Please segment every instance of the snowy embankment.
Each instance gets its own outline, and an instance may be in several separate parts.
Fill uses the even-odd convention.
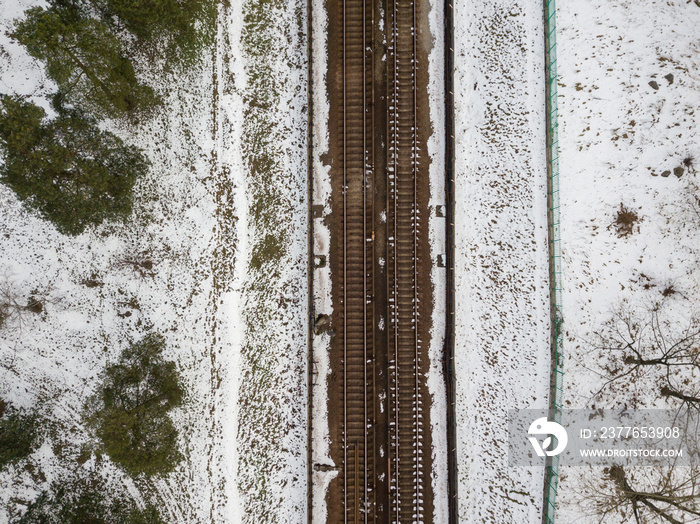
[[[432,521],[438,523],[447,522],[449,513],[448,487],[447,406],[444,366],[446,303],[446,270],[433,263],[431,270],[431,279],[433,286],[433,300],[429,354],[430,366],[427,379],[430,396],[430,411],[432,452],[432,491],[434,495]],[[431,0],[428,21],[432,44],[429,56],[429,73],[428,92],[432,133],[428,140],[430,188],[429,216],[431,260],[436,261],[446,253],[446,219],[437,215],[437,207],[446,203],[445,140],[445,95],[444,2]]]
[[[312,251],[315,255],[329,255],[331,232],[324,218],[331,215],[331,197],[330,166],[322,160],[328,153],[330,140],[329,125],[330,105],[327,86],[327,42],[328,20],[324,0],[313,0],[312,5],[311,59],[313,104],[312,173],[312,204],[320,213],[313,212],[313,240]],[[330,374],[330,335],[326,332],[312,337],[313,374],[311,390],[313,411],[311,415],[311,465],[332,465],[330,454],[330,439],[328,417],[328,378]],[[333,308],[331,293],[332,289],[330,265],[314,268],[311,280],[313,295],[313,313],[331,315]],[[330,482],[338,475],[338,471],[313,471],[311,481],[312,518],[314,522],[326,523],[328,511],[326,497]]]
[[[565,344],[564,407],[580,408],[593,404],[607,408],[629,401],[633,391],[637,407],[658,404],[658,383],[640,380],[617,397],[609,387],[596,396],[606,380],[595,334],[622,306],[642,317],[656,305],[678,330],[686,328],[690,317],[698,315],[700,227],[694,207],[700,151],[698,112],[700,105],[700,6],[684,0],[638,2],[586,0],[558,3],[558,47],[562,244],[563,249]],[[600,522],[594,515],[586,482],[603,478],[599,472],[586,481],[578,470],[562,471],[557,519],[561,522]],[[614,225],[621,204],[637,216],[628,235],[618,235]]]
[[[243,308],[246,342],[241,355],[239,405],[237,485],[242,495],[243,513],[229,522],[256,523],[295,523],[305,521],[307,512],[307,394],[308,300],[307,270],[308,254],[307,208],[307,103],[306,0],[249,1],[243,5],[242,51],[245,58],[246,85],[241,94],[246,107],[243,112],[243,151],[246,174],[247,232],[246,280],[243,289]]]
[[[455,39],[456,219],[455,230],[457,421],[460,522],[471,523],[531,524],[541,519],[543,470],[507,467],[507,409],[548,407],[550,356],[550,321],[547,247],[543,15],[541,2],[530,0],[512,2],[489,0],[478,3],[455,3]]]
[[[93,468],[134,492],[159,503],[165,521],[176,523],[223,522],[301,522],[305,516],[306,492],[305,438],[306,262],[305,69],[304,2],[250,3],[219,6],[216,41],[199,66],[183,74],[155,78],[154,70],[142,71],[144,78],[163,92],[164,111],[133,129],[107,125],[128,143],[142,147],[152,164],[149,174],[137,184],[134,215],[123,224],[105,224],[76,237],[61,236],[52,226],[24,209],[10,190],[0,185],[0,280],[10,283],[22,300],[33,294],[44,300],[42,315],[29,314],[0,331],[0,397],[18,406],[35,407],[48,420],[42,446],[19,467],[9,467],[0,473],[0,523],[7,523],[53,481],[69,476],[76,467]],[[93,456],[82,466],[75,461],[89,438],[81,417],[85,399],[95,391],[102,368],[150,327],[164,334],[167,344],[165,358],[177,361],[187,393],[186,402],[175,415],[184,460],[167,478],[131,481],[105,458]],[[37,63],[5,35],[13,20],[37,2],[1,0],[0,5],[0,92],[27,95],[43,107],[53,88]],[[152,269],[138,265],[150,260]]]

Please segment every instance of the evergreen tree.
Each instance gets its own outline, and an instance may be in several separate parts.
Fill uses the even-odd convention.
[[[67,481],[53,483],[48,490],[42,493],[29,507],[26,513],[14,524],[164,524],[157,509],[151,505],[141,508],[127,495],[110,493],[104,480],[98,476],[93,475],[89,477],[71,479]]]
[[[23,459],[32,453],[36,445],[38,437],[38,428],[39,420],[35,413],[27,413],[23,410],[17,410],[7,406],[4,402],[0,401],[4,407],[3,412],[0,416],[0,468]]]
[[[212,25],[205,22],[212,16],[214,4],[211,0],[151,0],[147,2],[140,0],[89,0],[102,13],[105,20],[116,20],[136,37],[142,48],[155,49],[164,53],[166,59],[189,60],[199,50],[207,32],[206,28]],[[199,31],[197,27],[198,20],[203,20],[203,31]]]
[[[137,148],[126,146],[116,135],[100,130],[92,119],[74,110],[65,110],[54,120],[44,124],[45,113],[42,109],[18,97],[0,96],[0,146],[4,154],[4,164],[0,169],[0,180],[9,186],[28,207],[35,209],[56,225],[59,231],[68,234],[79,234],[89,225],[98,224],[108,218],[125,217],[132,209],[132,189],[136,179],[147,171],[148,162]]]
[[[58,84],[59,90],[66,100],[85,111],[108,117],[131,115],[153,108],[159,101],[152,89],[138,82],[131,61],[122,53],[122,46],[118,38],[110,32],[109,27],[105,22],[85,15],[80,8],[67,1],[47,9],[36,7],[27,10],[25,18],[18,23],[12,36],[25,46],[32,57],[45,62],[48,75]]]
[[[103,443],[106,452],[114,462],[120,464],[132,475],[144,474],[148,475],[163,474],[172,470],[181,457],[177,447],[177,432],[168,414],[171,409],[181,404],[183,393],[174,362],[166,361],[161,357],[165,339],[157,333],[152,333],[124,350],[118,362],[107,367],[103,382],[95,399],[95,411],[89,419]]]

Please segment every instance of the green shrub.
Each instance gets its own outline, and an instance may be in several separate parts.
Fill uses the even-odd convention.
[[[1,401],[3,408],[3,412],[0,416],[0,469],[9,464],[17,462],[31,454],[35,448],[38,440],[39,430],[39,417],[34,413],[28,413],[23,410],[16,410],[9,406]]]
[[[53,483],[48,491],[43,492],[29,507],[26,512],[15,524],[164,524],[157,509],[151,505],[141,508],[127,495],[109,493],[105,481],[96,475]]]

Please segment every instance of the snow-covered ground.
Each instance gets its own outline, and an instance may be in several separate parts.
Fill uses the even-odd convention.
[[[565,328],[564,407],[615,406],[629,401],[634,391],[637,407],[652,405],[658,398],[658,385],[641,379],[620,395],[609,389],[594,397],[604,383],[595,334],[621,305],[641,316],[657,303],[673,329],[685,329],[690,316],[698,314],[700,231],[689,188],[697,184],[697,165],[700,154],[698,111],[700,107],[700,6],[683,0],[633,2],[584,0],[558,3],[558,37],[560,176],[564,289],[563,298]],[[600,522],[591,512],[590,494],[582,484],[581,470],[562,470],[557,518],[558,522]],[[630,235],[619,237],[613,225],[621,204],[639,216]],[[615,514],[608,522],[620,522]]]
[[[440,523],[447,522],[449,513],[448,485],[447,408],[446,388],[443,363],[446,332],[446,270],[433,263],[431,271],[431,280],[433,284],[433,303],[429,352],[430,368],[427,374],[430,397],[430,411],[432,452],[432,485],[434,507],[433,522]],[[445,218],[437,216],[437,206],[444,206],[446,202],[445,130],[444,37],[444,4],[439,1],[431,0],[428,20],[432,43],[429,58],[429,75],[428,92],[432,133],[428,141],[430,188],[430,214],[429,219],[431,254],[432,261],[445,256],[447,224]]]
[[[108,125],[128,142],[142,147],[153,164],[149,175],[138,183],[134,215],[123,224],[105,224],[77,237],[66,237],[23,208],[9,189],[0,186],[0,274],[25,298],[32,292],[44,298],[45,308],[41,315],[26,315],[22,323],[13,323],[0,333],[0,396],[18,406],[37,407],[49,421],[43,444],[23,465],[0,472],[0,522],[6,523],[53,481],[69,474],[88,435],[80,417],[85,399],[94,391],[101,368],[150,326],[164,333],[167,343],[166,357],[177,361],[187,392],[187,401],[175,415],[185,459],[169,477],[133,483],[108,462],[87,462],[137,493],[160,502],[167,522],[302,522],[306,513],[306,260],[305,1],[265,3],[252,1],[219,6],[216,42],[200,66],[184,74],[148,79],[164,92],[165,110],[134,130]],[[36,1],[0,1],[0,92],[31,95],[38,104],[53,90],[38,65],[4,34],[14,20]],[[151,259],[153,271],[141,271],[130,262]]]
[[[327,40],[328,22],[324,0],[314,0],[312,4],[312,73],[313,113],[312,202],[314,206],[322,206],[322,213],[313,220],[313,240],[312,251],[315,256],[330,256],[330,230],[323,218],[331,214],[331,197],[330,166],[321,159],[328,154],[330,137],[328,122],[330,109],[327,86]],[[330,437],[328,417],[328,379],[330,372],[330,334],[322,333],[312,337],[313,374],[311,390],[313,411],[311,415],[311,464],[333,465],[330,455]],[[330,316],[333,311],[331,293],[332,289],[330,264],[314,269],[311,283],[313,294],[313,312],[315,316],[322,314]],[[311,483],[312,517],[314,522],[322,523],[327,521],[327,510],[326,495],[331,481],[338,475],[338,471],[312,471]]]
[[[241,39],[246,68],[246,86],[243,92],[243,150],[246,173],[246,192],[248,244],[246,278],[243,294],[246,342],[241,358],[240,421],[237,434],[239,459],[235,477],[244,502],[240,523],[288,523],[305,521],[307,505],[307,376],[308,314],[307,273],[308,248],[307,229],[307,101],[306,4],[305,0],[265,2],[256,0],[243,5],[244,24]]]
[[[0,471],[0,523],[7,523],[50,482],[68,475],[89,436],[80,417],[86,398],[94,391],[101,368],[149,327],[163,332],[168,343],[166,357],[177,361],[187,389],[187,402],[175,415],[185,459],[166,479],[133,482],[108,462],[94,457],[81,467],[95,467],[136,494],[159,501],[169,522],[304,522],[306,515],[307,196],[306,191],[306,1],[246,2],[219,5],[216,42],[201,66],[183,75],[161,79],[167,110],[134,130],[107,125],[128,142],[143,147],[153,166],[149,175],[138,183],[134,216],[124,224],[105,224],[77,237],[66,237],[22,207],[8,188],[0,187],[0,283],[10,283],[23,299],[32,293],[43,298],[45,311],[15,320],[0,333],[0,397],[18,406],[37,407],[48,420],[42,446],[23,464]],[[591,346],[594,335],[622,302],[639,311],[659,303],[681,327],[698,309],[698,219],[691,194],[700,158],[697,114],[700,103],[700,6],[684,1],[581,0],[558,4],[558,51],[562,243],[564,259],[565,408],[615,402],[612,395],[591,397],[603,384]],[[541,520],[542,470],[507,467],[506,409],[547,407],[549,390],[549,332],[542,3],[534,0],[487,0],[455,4],[457,401],[460,522],[529,524]],[[53,87],[37,64],[4,33],[32,0],[0,0],[0,92],[26,94],[44,107]],[[557,521],[592,523],[581,473],[562,471]],[[438,36],[431,57],[431,117],[435,130],[441,130],[441,42]],[[440,179],[442,145],[436,136],[430,144],[433,205],[443,203]],[[324,49],[321,1],[315,1],[315,73],[322,76]],[[619,237],[612,225],[621,203],[639,216],[630,235]],[[316,305],[329,314],[328,270],[317,270]],[[442,456],[443,412],[433,404],[434,458]],[[327,204],[326,166],[314,157],[318,203]],[[327,436],[316,426],[314,462],[327,462]],[[329,116],[325,93],[318,89],[314,104],[317,123]],[[327,128],[314,128],[318,156],[327,148]],[[432,221],[433,256],[442,252],[439,221]],[[315,250],[327,249],[328,235],[317,222]],[[441,28],[440,4],[435,2],[430,25],[436,37]],[[436,494],[444,492],[446,477],[438,465],[433,482]],[[328,365],[319,359],[315,383],[323,384]],[[434,399],[444,394],[441,380],[430,380]],[[151,259],[154,270],[139,270],[132,261]],[[323,515],[323,496],[315,496],[314,516]],[[436,522],[444,520],[445,508],[436,503]],[[438,353],[434,352],[432,374],[438,379]],[[443,276],[437,268],[433,276],[437,290]],[[441,303],[433,320],[437,339]],[[315,349],[322,356],[323,337],[317,337]]]
[[[507,409],[548,407],[550,355],[549,336],[550,318],[547,249],[543,13],[542,3],[535,0],[455,2],[455,43],[456,219],[455,230],[457,421],[459,481],[458,491],[460,523],[532,524],[541,520],[543,468],[530,470],[507,467]]]
[[[137,186],[138,197],[133,218],[124,225],[105,225],[72,239],[59,234],[50,225],[23,209],[10,190],[0,186],[2,243],[0,270],[24,297],[36,288],[45,297],[46,307],[41,316],[26,317],[22,324],[13,323],[0,333],[0,396],[18,405],[37,408],[51,423],[40,451],[28,458],[34,472],[33,476],[13,467],[2,472],[0,483],[0,522],[6,522],[51,482],[71,472],[81,445],[89,440],[80,417],[85,400],[95,389],[97,377],[106,362],[113,361],[130,340],[140,338],[148,325],[164,333],[167,343],[166,357],[178,361],[188,393],[187,403],[176,416],[187,458],[174,474],[154,486],[161,496],[172,501],[166,513],[172,521],[187,522],[208,514],[213,490],[206,463],[215,452],[210,448],[209,408],[212,404],[208,365],[211,340],[207,334],[212,318],[209,302],[212,291],[210,261],[212,254],[215,204],[208,183],[212,145],[209,116],[211,95],[210,68],[204,67],[175,84],[166,101],[169,111],[153,119],[128,141],[145,148],[154,168]],[[45,82],[40,67],[28,58],[21,47],[8,41],[3,32],[30,3],[2,2],[3,52],[1,88],[4,93],[32,94],[40,101],[53,87]],[[153,272],[140,273],[128,260],[152,260]],[[104,468],[119,480],[125,478],[108,465]]]

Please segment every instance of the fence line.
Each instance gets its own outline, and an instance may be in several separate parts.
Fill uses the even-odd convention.
[[[306,0],[306,19],[307,86],[307,187],[307,299],[307,431],[307,524],[313,524],[313,429],[313,397],[314,393],[313,382],[313,365],[314,361],[313,342],[314,336],[313,329],[315,313],[314,296],[314,232],[313,203],[314,186],[313,182],[314,168],[313,157],[315,144],[313,140],[314,130],[314,101],[313,69],[314,65],[313,56],[313,0]]]
[[[444,0],[444,35],[445,67],[444,73],[445,91],[445,127],[446,223],[446,267],[447,271],[446,308],[446,327],[444,357],[444,371],[447,401],[448,493],[448,524],[458,524],[458,486],[456,412],[456,382],[454,366],[455,322],[455,298],[454,257],[455,245],[454,234],[455,212],[455,175],[454,171],[455,157],[454,92],[454,10],[453,0]]]
[[[548,202],[550,281],[552,365],[551,369],[549,419],[561,423],[563,373],[562,300],[562,283],[559,188],[558,110],[557,99],[556,11],[555,0],[544,0],[545,34],[545,60],[547,139]],[[548,458],[545,471],[543,524],[554,524],[555,514],[559,475],[559,460],[557,456]]]

